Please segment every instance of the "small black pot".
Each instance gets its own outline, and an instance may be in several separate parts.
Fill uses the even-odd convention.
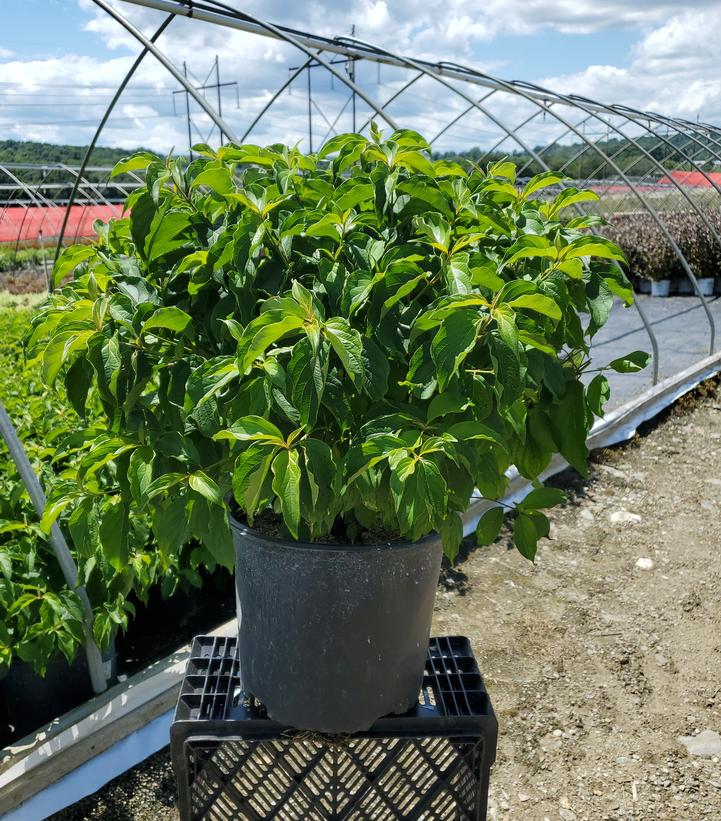
[[[440,538],[434,534],[417,543],[399,543],[391,545],[337,545],[307,544],[266,537],[231,518],[236,554],[236,586],[239,632],[238,652],[243,690],[261,700],[273,720],[296,728],[327,733],[350,733],[368,729],[376,719],[386,714],[406,712],[416,703],[421,686],[442,554]]]

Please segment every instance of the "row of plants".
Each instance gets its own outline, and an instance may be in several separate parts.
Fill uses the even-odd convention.
[[[62,655],[70,662],[83,642],[81,605],[77,595],[67,588],[47,537],[48,523],[39,521],[5,445],[0,440],[0,680],[8,670],[14,658],[28,662],[42,675],[51,659]],[[30,333],[33,311],[26,308],[0,308],[0,397],[46,490],[52,495],[53,488],[77,475],[81,458],[71,444],[82,421],[62,390],[48,391],[41,362],[25,363],[24,342]],[[66,535],[94,609],[94,636],[104,649],[117,629],[126,627],[135,610],[131,599],[146,601],[152,587],[160,584],[166,597],[179,589],[202,584],[197,570],[205,555],[202,549],[188,545],[167,561],[163,560],[151,535],[149,519],[140,517],[135,524],[139,536],[127,558],[127,566],[108,559],[99,536],[99,523],[91,517],[80,529],[76,522],[84,515],[81,509],[64,522]],[[99,414],[91,399],[85,409],[85,423]],[[213,570],[212,559],[204,564]]]
[[[4,249],[0,250],[0,272],[4,272],[15,271],[19,269],[32,267],[35,268],[43,266],[45,259],[50,266],[52,259],[52,250],[30,247],[17,248],[7,247]]]
[[[627,272],[632,276],[644,280],[656,281],[687,277],[678,257],[661,228],[651,215],[645,212],[614,214],[603,230],[604,234],[623,249],[627,260]],[[697,278],[715,278],[721,276],[721,245],[708,226],[712,226],[721,237],[721,210],[709,208],[702,210],[705,221],[696,211],[661,212],[660,217],[689,264]]]

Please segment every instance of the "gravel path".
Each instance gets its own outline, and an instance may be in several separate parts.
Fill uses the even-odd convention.
[[[570,490],[570,501],[553,516],[552,539],[542,545],[536,565],[528,564],[504,542],[474,551],[448,578],[439,593],[434,626],[436,634],[461,633],[470,636],[499,717],[501,732],[497,762],[492,777],[490,819],[535,821],[720,821],[721,809],[721,757],[692,756],[677,738],[698,735],[713,742],[721,727],[721,576],[718,559],[721,531],[721,390],[707,383],[691,400],[682,401],[664,420],[627,445],[598,453],[588,482],[564,474],[557,483]],[[176,819],[172,805],[175,787],[166,749],[54,819]]]

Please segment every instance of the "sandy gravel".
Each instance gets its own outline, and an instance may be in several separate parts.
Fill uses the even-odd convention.
[[[504,542],[474,551],[440,589],[434,627],[436,634],[465,634],[470,636],[498,714],[502,732],[492,780],[490,818],[529,821],[717,821],[721,820],[721,758],[691,756],[677,738],[706,731],[721,732],[721,570],[721,390],[709,384],[692,401],[686,400],[629,445],[598,453],[588,482],[566,475],[556,482],[570,490],[570,500],[553,518],[552,539],[541,547],[536,565],[529,565]],[[168,819],[177,817],[173,808],[174,783],[166,750],[54,819]]]

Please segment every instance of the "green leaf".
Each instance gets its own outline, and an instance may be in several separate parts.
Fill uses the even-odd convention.
[[[41,530],[45,533],[49,533],[53,525],[62,511],[70,504],[76,500],[75,495],[68,495],[47,503],[40,522]]]
[[[568,178],[564,175],[553,171],[545,171],[533,177],[526,185],[523,190],[522,195],[523,199],[527,199],[540,190],[546,187],[557,185],[563,182]]]
[[[84,357],[78,357],[68,369],[65,375],[64,383],[68,399],[76,412],[79,416],[84,417],[86,409],[87,396],[92,383],[94,371],[91,365]]]
[[[468,254],[461,252],[455,254],[449,258],[443,269],[449,294],[466,294],[471,293],[473,285],[468,264]]]
[[[305,426],[311,427],[315,424],[322,399],[327,375],[326,353],[321,349],[315,350],[309,339],[305,337],[294,346],[288,368],[288,375],[291,381],[291,401],[300,414],[300,423]]]
[[[628,373],[637,372],[644,369],[648,364],[650,360],[650,354],[642,351],[634,351],[610,362],[608,367],[619,373]]]
[[[323,516],[327,516],[330,508],[332,510],[337,503],[335,496],[338,491],[338,471],[330,445],[320,440],[312,438],[307,438],[301,443],[305,459],[306,476],[309,484],[311,500],[314,509],[318,510],[319,506],[323,508],[320,512]]]
[[[215,434],[213,438],[217,440],[228,439],[235,439],[241,441],[260,441],[283,446],[286,443],[282,433],[274,424],[259,416],[249,415],[236,420],[230,427]]]
[[[188,504],[185,496],[176,496],[163,500],[158,504],[154,505],[152,519],[152,530],[162,554],[167,557],[178,555],[189,537],[188,520],[186,509]]]
[[[347,320],[341,317],[333,317],[326,322],[324,328],[325,334],[347,373],[353,382],[357,382],[364,377],[364,368],[362,354],[363,347],[361,337],[358,331],[350,326]]]
[[[154,155],[149,152],[141,151],[119,161],[114,167],[110,175],[113,178],[123,173],[132,171],[145,170],[151,163],[160,162],[160,158]]]
[[[145,240],[144,251],[147,260],[151,262],[170,252],[186,246],[190,241],[187,232],[190,226],[190,221],[188,213],[184,211],[168,212],[161,210],[155,213],[151,222],[147,236]]]
[[[418,235],[420,235],[422,241],[430,245],[440,251],[444,254],[448,254],[451,242],[451,229],[446,219],[440,214],[436,212],[430,212],[422,216],[417,216],[413,218],[413,225]]]
[[[189,487],[198,493],[214,504],[224,506],[222,494],[219,487],[215,481],[202,471],[197,471],[188,477]]]
[[[502,436],[497,432],[488,426],[474,420],[468,420],[459,422],[453,424],[446,429],[448,433],[455,438],[460,441],[478,440],[491,442],[505,449],[506,444]]]
[[[119,500],[110,504],[103,514],[100,522],[99,535],[105,557],[113,569],[120,573],[128,563],[128,530],[129,524],[128,511],[124,503]]]
[[[247,326],[243,334],[243,340],[239,346],[239,353],[242,351],[241,370],[245,371],[250,368],[254,361],[266,353],[269,347],[277,342],[288,334],[297,333],[303,329],[304,321],[302,317],[296,315],[276,316],[278,312],[269,311]]]
[[[556,259],[558,256],[558,249],[553,246],[546,237],[531,235],[526,235],[519,240],[509,249],[504,258],[502,263],[499,267],[499,271],[508,267],[514,264],[521,259],[545,258]]]
[[[605,324],[609,316],[613,306],[613,295],[605,280],[596,274],[592,273],[586,288],[586,300],[591,317],[591,321],[589,324],[588,333],[591,337]]]
[[[439,531],[442,541],[444,553],[451,563],[455,563],[463,537],[463,525],[460,516],[455,512],[450,512],[440,525]]]
[[[504,509],[500,506],[496,506],[488,509],[481,517],[476,528],[477,541],[479,545],[488,545],[494,542],[498,538],[504,519]]]
[[[234,569],[235,561],[235,551],[229,523],[227,510],[223,507],[212,504],[208,506],[207,529],[202,539],[203,543],[218,564],[230,570]]]
[[[563,209],[575,204],[583,202],[598,201],[600,198],[598,194],[590,190],[579,190],[573,187],[568,187],[557,195],[546,210],[547,216],[552,217],[559,213]],[[584,223],[577,227],[587,227]]]
[[[299,465],[298,452],[294,450],[281,450],[273,461],[272,466],[273,475],[272,488],[278,498],[285,525],[294,539],[298,539],[301,516],[300,509],[300,491],[301,471]]]
[[[540,294],[529,294],[522,295],[507,303],[510,307],[517,308],[523,308],[535,311],[557,321],[561,319],[562,314],[560,309],[554,300]]]
[[[152,482],[147,489],[147,498],[150,500],[170,489],[187,480],[187,475],[177,472],[170,472],[160,476]]]
[[[153,313],[142,325],[141,333],[145,333],[151,330],[162,328],[182,332],[193,322],[191,316],[181,309],[174,306],[157,308]]]
[[[390,371],[388,356],[370,337],[365,337],[363,341],[362,355],[365,381],[364,386],[367,393],[371,398],[377,401],[384,398],[388,390],[388,382]]]
[[[514,522],[513,529],[513,535],[514,543],[521,555],[534,562],[537,549],[538,533],[533,519],[529,516],[523,513],[519,513]]]
[[[335,136],[324,143],[317,155],[318,159],[323,159],[329,155],[357,145],[367,145],[367,139],[361,135],[356,133],[347,133]]]
[[[553,507],[563,502],[566,497],[565,493],[559,489],[550,487],[541,487],[533,490],[525,497],[519,507],[525,511],[535,510]]]
[[[427,420],[429,423],[436,419],[452,414],[460,413],[468,409],[472,404],[471,400],[467,397],[456,392],[450,391],[446,391],[433,397],[428,407],[427,416]]]
[[[153,470],[153,464],[155,457],[155,451],[149,446],[144,446],[134,450],[130,457],[128,472],[128,478],[133,497],[138,504],[143,506],[147,500],[150,486],[152,482]]]
[[[622,262],[626,261],[624,253],[617,245],[602,237],[596,236],[583,236],[571,242],[567,248],[563,250],[562,255],[564,259],[568,259],[591,256],[604,259],[617,260]]]
[[[43,358],[43,378],[50,386],[54,383],[57,376],[63,366],[76,351],[86,349],[90,340],[97,332],[93,329],[86,330],[68,330],[57,332],[46,346]]]
[[[272,462],[277,452],[278,448],[263,442],[254,442],[238,456],[235,465],[232,480],[233,491],[235,499],[248,516],[251,523],[252,523],[254,513],[258,510],[264,485]]]
[[[501,177],[507,179],[512,183],[515,183],[517,170],[515,163],[507,160],[502,160],[489,165],[487,171],[489,177]]]
[[[589,406],[594,414],[599,417],[603,417],[604,413],[604,406],[610,397],[610,386],[606,377],[601,374],[597,374],[589,384],[587,390],[587,399]]]
[[[209,165],[194,178],[191,184],[191,189],[201,186],[205,186],[221,194],[228,194],[234,190],[231,173],[227,166],[221,164],[217,165]]]
[[[564,397],[560,403],[552,405],[550,410],[554,439],[562,456],[583,476],[587,476],[587,466],[588,450],[586,444],[586,440],[588,433],[587,409],[583,386],[578,382],[570,382],[567,386]]]
[[[97,252],[93,246],[87,245],[74,245],[64,249],[54,266],[51,285],[54,288],[83,261],[95,256]]]
[[[458,309],[444,319],[431,344],[431,356],[436,368],[439,389],[443,391],[451,377],[456,374],[462,362],[475,346],[478,329],[479,316],[476,311],[465,309]]]

